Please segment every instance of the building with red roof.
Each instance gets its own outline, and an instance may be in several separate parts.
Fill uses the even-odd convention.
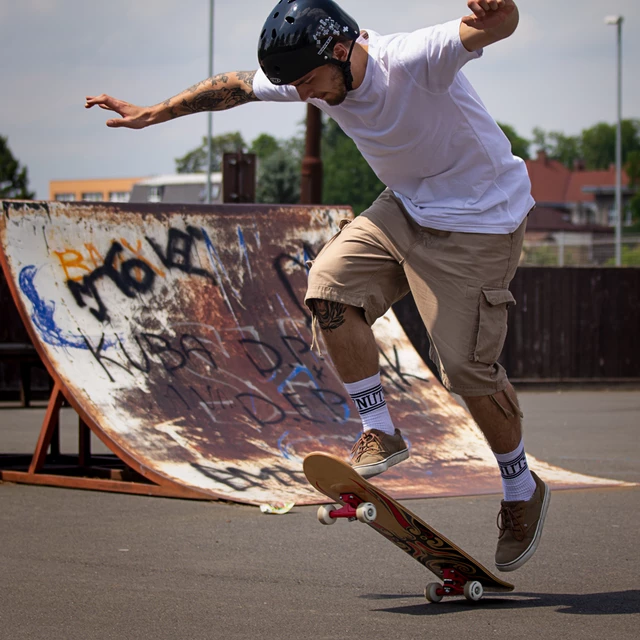
[[[550,158],[544,151],[539,151],[536,159],[525,161],[532,185],[532,194],[538,206],[530,214],[527,226],[525,254],[537,245],[543,244],[558,246],[558,255],[564,256],[566,247],[570,247],[576,263],[603,263],[613,255],[614,248],[613,241],[615,218],[615,190],[616,176],[615,165],[606,170],[586,170],[581,163],[576,163],[572,171],[558,161]],[[635,191],[629,185],[629,178],[623,170],[622,179],[623,211]],[[564,257],[558,259],[557,264],[565,264]]]

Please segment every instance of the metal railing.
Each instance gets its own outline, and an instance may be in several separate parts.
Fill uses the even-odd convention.
[[[520,266],[615,266],[615,243],[614,239],[596,240],[590,243],[579,243],[564,241],[561,237],[558,241],[542,242],[525,241],[520,262]],[[640,235],[623,237],[621,245],[622,266],[640,267]]]

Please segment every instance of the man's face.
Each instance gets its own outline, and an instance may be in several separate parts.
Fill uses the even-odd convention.
[[[335,64],[327,64],[313,70],[291,85],[296,88],[301,99],[306,100],[313,98],[322,100],[331,106],[338,106],[345,100],[347,93],[344,77],[341,70]]]

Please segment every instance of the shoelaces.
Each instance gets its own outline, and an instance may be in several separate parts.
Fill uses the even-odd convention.
[[[512,506],[503,504],[497,518],[497,525],[500,532],[500,538],[507,530],[511,530],[513,537],[519,542],[523,540],[526,532],[522,522],[523,516],[523,506]]]
[[[351,456],[354,462],[357,462],[365,453],[370,452],[376,453],[382,451],[382,444],[379,437],[375,434],[370,432],[365,432],[352,447]]]

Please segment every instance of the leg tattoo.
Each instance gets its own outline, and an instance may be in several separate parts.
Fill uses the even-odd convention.
[[[322,300],[313,300],[313,309],[321,329],[324,331],[330,332],[338,328],[344,324],[345,320],[346,305],[332,301]]]

